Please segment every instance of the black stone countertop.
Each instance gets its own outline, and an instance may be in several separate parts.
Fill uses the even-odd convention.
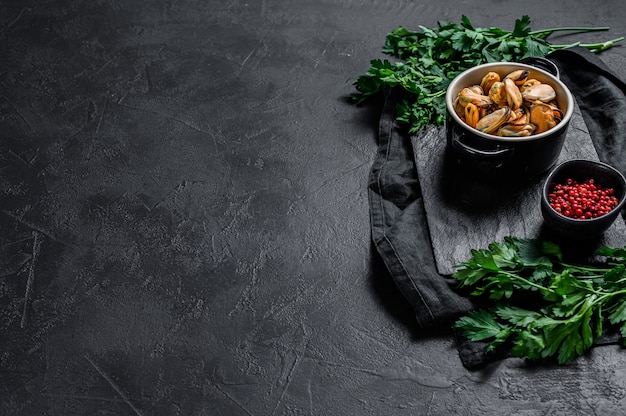
[[[456,21],[465,13],[476,26],[512,27],[515,19],[529,13],[533,29],[561,26],[611,26],[611,32],[551,37],[552,41],[599,41],[626,35],[626,10],[619,1],[559,3],[535,0],[521,2],[440,0],[432,2],[327,0],[195,1],[33,1],[0,1],[0,415],[357,415],[622,415],[626,406],[626,352],[616,345],[596,347],[589,355],[565,366],[530,366],[522,360],[506,359],[474,372],[463,367],[448,329],[425,334],[418,330],[410,309],[372,251],[366,180],[375,153],[378,105],[357,107],[347,102],[352,78],[366,71],[371,59],[381,57],[385,34],[397,27],[435,26],[438,20]],[[626,43],[600,55],[617,74],[626,80]]]

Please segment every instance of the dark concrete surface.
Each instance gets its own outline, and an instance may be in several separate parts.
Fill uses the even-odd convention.
[[[480,371],[468,371],[460,363],[453,339],[446,328],[435,334],[418,331],[410,310],[371,249],[366,184],[376,145],[377,105],[357,108],[346,101],[352,78],[366,71],[371,58],[380,57],[385,34],[397,27],[435,26],[437,20],[458,21],[464,13],[478,26],[512,27],[514,19],[529,13],[535,29],[559,26],[611,26],[611,32],[563,37],[564,41],[596,41],[626,35],[626,12],[620,1],[559,3],[533,0],[521,2],[337,0],[185,1],[0,1],[0,415],[626,415],[626,351],[615,345],[595,348],[589,355],[563,367],[531,366],[516,358],[497,362]],[[613,70],[626,79],[626,44],[601,55]]]

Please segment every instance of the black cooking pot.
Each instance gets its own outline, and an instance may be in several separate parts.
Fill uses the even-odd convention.
[[[572,94],[558,77],[558,71],[554,65],[553,74],[541,68],[550,69],[550,60],[536,60],[543,65],[541,67],[520,63],[504,62],[483,64],[465,71],[457,76],[449,85],[446,95],[446,101],[448,116],[446,121],[447,143],[462,171],[491,181],[495,179],[523,181],[529,181],[535,179],[544,173],[556,163],[563,146],[574,106]],[[530,73],[529,77],[551,85],[556,93],[556,100],[564,115],[561,121],[554,127],[544,132],[525,137],[501,137],[479,131],[465,123],[454,110],[454,102],[458,94],[463,88],[480,84],[482,77],[490,71],[497,72],[502,78],[507,74],[519,69],[528,69]]]

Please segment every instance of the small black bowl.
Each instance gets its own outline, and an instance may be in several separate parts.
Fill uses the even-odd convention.
[[[614,222],[619,215],[626,201],[626,180],[620,172],[611,166],[601,162],[577,159],[564,162],[553,168],[549,174],[543,186],[541,200],[541,211],[546,224],[561,237],[569,239],[581,240],[594,238],[603,234]],[[600,184],[605,189],[614,188],[614,195],[618,200],[618,204],[612,210],[605,214],[594,218],[586,219],[577,219],[566,216],[558,212],[549,205],[548,195],[556,184],[564,184],[568,177],[580,183],[592,178],[596,184]]]

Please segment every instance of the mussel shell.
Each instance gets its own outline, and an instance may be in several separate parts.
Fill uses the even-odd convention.
[[[487,134],[492,133],[496,131],[508,120],[510,113],[510,108],[505,106],[501,108],[490,113],[483,117],[476,123],[475,128],[480,131]]]
[[[552,86],[548,84],[543,83],[539,83],[531,86],[527,88],[522,92],[522,96],[525,100],[530,101],[535,101],[548,102],[555,99],[557,96],[556,92]]]

